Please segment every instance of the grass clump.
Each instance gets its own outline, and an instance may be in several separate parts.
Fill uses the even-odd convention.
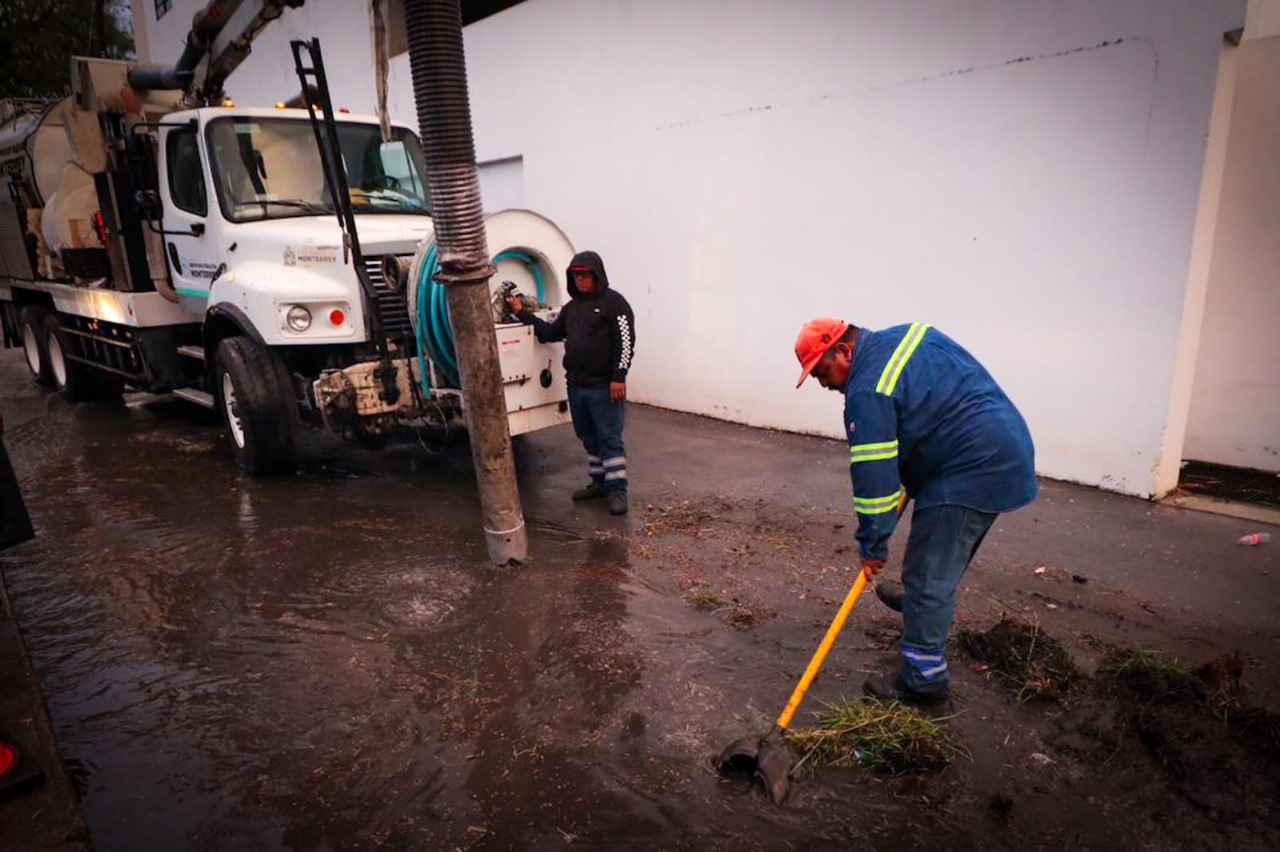
[[[895,701],[861,700],[847,703],[829,704],[815,715],[818,726],[792,730],[787,738],[802,756],[796,767],[803,765],[845,767],[862,766],[895,774],[940,770],[963,752],[944,720],[926,717],[916,710]]]
[[[1072,685],[1081,678],[1081,673],[1063,647],[1037,625],[1015,621],[1006,617],[985,633],[962,629],[958,635],[959,643],[975,658],[989,664],[993,673],[1014,691],[1020,703],[1034,698],[1057,699],[1064,697]]]
[[[698,586],[688,591],[685,596],[686,601],[696,609],[706,611],[716,610],[724,605],[725,601],[717,592],[706,586]]]

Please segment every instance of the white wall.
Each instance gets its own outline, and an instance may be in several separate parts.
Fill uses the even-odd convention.
[[[526,202],[561,225],[578,247],[601,251],[614,282],[637,308],[638,346],[631,391],[638,400],[764,426],[840,435],[839,402],[815,386],[794,392],[793,336],[810,316],[836,315],[872,328],[916,320],[931,322],[961,341],[985,362],[1025,413],[1035,436],[1041,473],[1138,494],[1154,492],[1170,407],[1198,189],[1221,34],[1244,23],[1244,0],[898,0],[531,0],[466,28],[466,45],[478,160],[520,157]],[[337,102],[368,110],[373,102],[367,19],[362,4],[314,0],[261,40],[229,88],[244,103],[246,89],[268,102],[292,72],[284,33],[322,37]],[[406,57],[392,65],[392,113],[415,118]],[[149,44],[158,58],[172,37],[153,33]],[[180,2],[162,26],[200,5]]]
[[[1184,453],[1186,458],[1280,472],[1280,322],[1280,169],[1275,168],[1280,145],[1280,103],[1276,96],[1276,80],[1280,79],[1280,37],[1247,40],[1237,47],[1235,93],[1220,207],[1210,271],[1204,321]]]

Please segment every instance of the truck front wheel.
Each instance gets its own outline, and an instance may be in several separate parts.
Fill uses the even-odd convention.
[[[265,347],[245,337],[232,337],[223,340],[217,345],[215,361],[215,386],[223,417],[239,465],[253,475],[267,475],[292,471],[297,466],[298,420],[292,385],[285,365]]]
[[[45,387],[54,387],[54,381],[44,341],[44,321],[47,313],[39,306],[29,305],[21,309],[19,316],[19,331],[21,336],[25,360],[30,372],[37,383]]]

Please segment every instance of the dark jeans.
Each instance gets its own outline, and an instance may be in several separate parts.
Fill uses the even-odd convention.
[[[899,676],[908,689],[926,693],[945,692],[950,685],[946,657],[946,642],[954,615],[955,594],[960,580],[997,516],[952,505],[944,505],[913,511],[910,534],[905,554],[902,576],[905,593],[903,612],[902,659]]]
[[[609,387],[582,387],[570,384],[568,388],[569,404],[574,430],[587,452],[589,473],[594,484],[603,485],[605,490],[626,490],[628,483],[623,437],[625,402],[611,402]]]

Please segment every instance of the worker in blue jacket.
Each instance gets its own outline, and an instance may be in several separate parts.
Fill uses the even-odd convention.
[[[899,519],[899,505],[909,497],[916,502],[903,564],[901,665],[895,675],[874,675],[863,686],[868,695],[920,704],[940,703],[949,693],[949,676],[945,648],[954,613],[955,593],[960,580],[998,514],[1029,504],[1037,494],[1032,440],[1023,417],[988,372],[966,349],[927,324],[901,325],[874,332],[828,317],[807,322],[796,341],[795,352],[803,368],[798,387],[811,373],[827,389],[843,393],[861,564],[869,579],[881,573],[888,553],[887,543]]]

